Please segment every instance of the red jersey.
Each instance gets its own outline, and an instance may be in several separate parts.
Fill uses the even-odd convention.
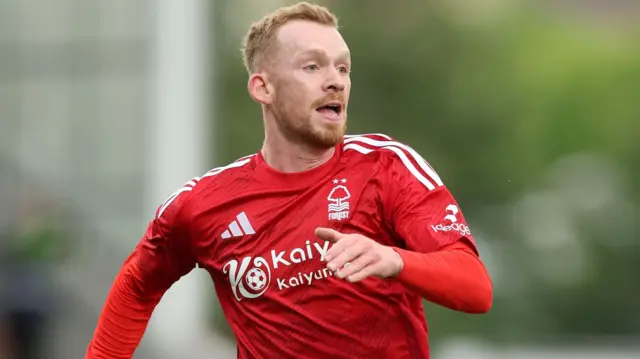
[[[195,178],[175,193],[160,207],[133,255],[141,277],[150,276],[160,292],[197,266],[209,272],[225,315],[237,339],[238,358],[345,358],[421,358],[429,358],[428,333],[421,296],[394,279],[369,278],[355,284],[332,276],[323,257],[331,244],[317,238],[313,231],[318,227],[330,227],[344,233],[359,233],[386,245],[423,253],[433,252],[464,237],[474,243],[464,218],[454,198],[433,169],[412,149],[383,135],[346,136],[327,163],[302,173],[281,173],[269,167],[260,154],[249,156]]]

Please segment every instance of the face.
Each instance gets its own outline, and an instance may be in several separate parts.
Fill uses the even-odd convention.
[[[267,104],[268,110],[272,112],[278,124],[278,127],[289,140],[302,142],[317,148],[331,148],[341,141],[346,131],[347,109],[351,85],[350,76],[350,54],[347,45],[336,28],[307,21],[293,21],[280,28],[276,38],[277,43],[267,71],[268,82],[273,90],[272,101]]]

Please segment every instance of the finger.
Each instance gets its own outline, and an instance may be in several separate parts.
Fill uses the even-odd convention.
[[[339,278],[345,278],[351,276],[356,273],[362,270],[367,266],[368,266],[374,262],[374,256],[367,254],[363,254],[349,262],[345,263],[343,267],[336,272],[336,276]]]
[[[365,247],[362,242],[356,242],[349,246],[348,246],[341,251],[333,255],[333,259],[328,261],[327,266],[331,271],[335,271],[342,268],[347,262],[351,262],[356,258],[365,253],[366,253]],[[337,246],[339,243],[333,246]]]
[[[330,262],[335,258],[341,253],[345,251],[347,247],[353,246],[356,241],[357,237],[351,236],[346,235],[336,243],[332,244],[325,254],[325,258],[326,262]]]
[[[319,227],[315,229],[315,232],[316,236],[324,240],[334,242],[338,242],[341,238],[345,236],[345,235],[335,230],[329,228]]]
[[[380,270],[380,262],[376,262],[366,266],[359,271],[350,275],[346,277],[346,280],[352,283],[355,283],[376,275]]]

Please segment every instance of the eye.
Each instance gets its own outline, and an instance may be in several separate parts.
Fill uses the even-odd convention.
[[[304,70],[309,71],[315,71],[319,69],[318,65],[314,64],[310,64],[312,65],[308,65],[304,67]]]
[[[339,72],[344,74],[348,74],[350,73],[350,69],[346,66],[340,66],[338,69]]]

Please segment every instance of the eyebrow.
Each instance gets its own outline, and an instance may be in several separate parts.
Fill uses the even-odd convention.
[[[319,49],[310,49],[302,51],[295,57],[300,57],[309,55],[322,56],[327,56],[327,55],[326,51]],[[338,59],[342,60],[346,60],[350,59],[350,53],[347,49],[338,55]]]

